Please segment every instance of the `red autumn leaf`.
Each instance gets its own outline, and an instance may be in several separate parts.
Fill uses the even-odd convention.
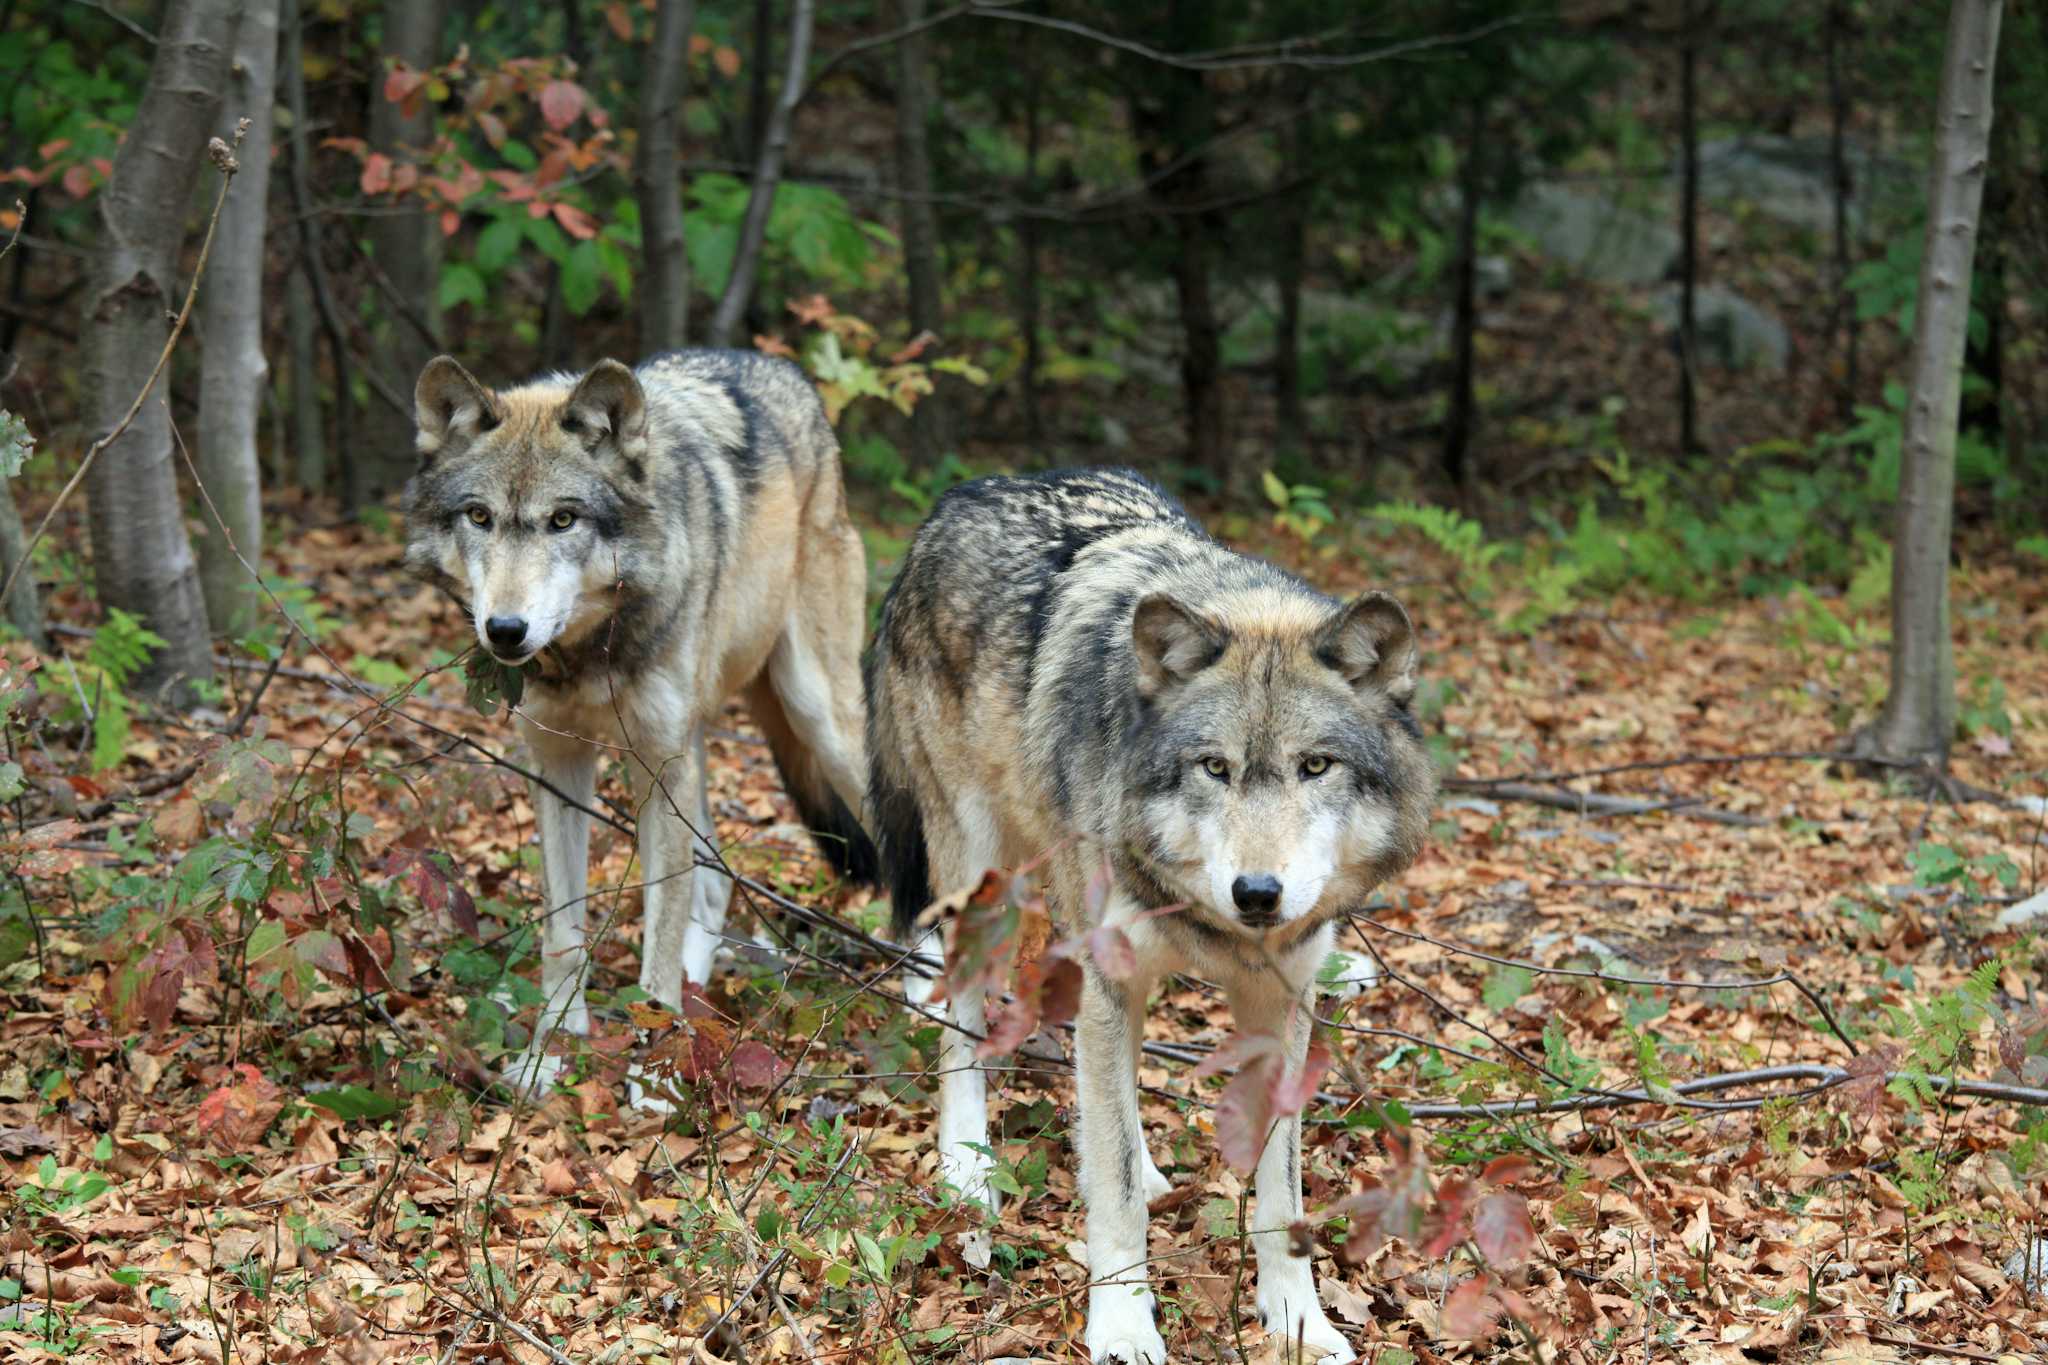
[[[549,127],[558,132],[565,130],[575,122],[583,108],[586,93],[574,82],[558,79],[548,82],[542,89],[539,96],[540,109]]]
[[[1120,927],[1105,925],[1092,930],[1087,936],[1088,955],[1103,975],[1113,981],[1123,981],[1135,975],[1137,966],[1134,948],[1125,932]]]
[[[631,42],[634,36],[631,16],[625,5],[619,0],[613,0],[604,10],[608,25],[621,42]]]
[[[60,182],[64,190],[73,197],[83,199],[91,193],[93,186],[92,176],[88,168],[82,165],[73,165],[65,170]]]
[[[400,845],[387,854],[384,865],[386,871],[403,879],[426,909],[434,913],[446,913],[462,932],[475,938],[480,928],[472,895],[434,850]]]
[[[123,1016],[130,1017],[137,1008],[151,1029],[160,1032],[169,1027],[180,995],[187,984],[216,981],[219,967],[212,940],[201,926],[180,924],[174,927],[144,958],[137,969],[140,985]]]
[[[789,1066],[764,1043],[750,1040],[739,1044],[733,1051],[730,1061],[734,1078],[738,1085],[747,1089],[767,1089],[779,1083],[788,1074]]]
[[[596,236],[599,227],[594,217],[582,209],[567,203],[557,202],[552,205],[553,214],[557,221],[571,236],[585,241]]]
[[[1276,1079],[1272,1101],[1274,1114],[1282,1116],[1300,1113],[1313,1098],[1322,1078],[1333,1061],[1328,1048],[1319,1042],[1308,1047],[1301,1069]]]
[[[1527,1201],[1522,1195],[1510,1192],[1497,1192],[1484,1199],[1474,1212],[1472,1220],[1474,1241],[1489,1264],[1497,1270],[1508,1270],[1520,1264],[1533,1248],[1536,1236]]]
[[[835,311],[827,296],[821,293],[815,293],[802,299],[790,300],[787,304],[788,311],[801,323],[808,325],[818,325],[835,316]]]
[[[1072,1021],[1077,1014],[1084,973],[1078,964],[1069,958],[1061,957],[1048,960],[1039,994],[1040,1019],[1047,1026],[1057,1026]]]
[[[797,352],[778,336],[756,334],[753,339],[756,349],[766,354],[788,359],[796,359]]]
[[[461,217],[459,213],[451,208],[443,211],[440,217],[440,226],[445,238],[452,236],[460,229]]]
[[[507,139],[508,134],[503,120],[493,113],[485,111],[477,113],[476,120],[488,143],[494,148],[502,147]]]
[[[250,1064],[242,1063],[233,1068],[232,1079],[208,1094],[197,1109],[195,1123],[198,1135],[228,1150],[239,1151],[255,1146],[282,1108],[282,1096],[278,1088]]]
[[[71,138],[57,138],[46,142],[37,148],[38,159],[47,162],[52,160],[71,145]]]
[[[1469,1340],[1481,1340],[1492,1336],[1500,1315],[1500,1306],[1493,1297],[1488,1283],[1483,1277],[1474,1277],[1464,1281],[1452,1292],[1445,1304],[1442,1316],[1444,1330],[1456,1337]]]
[[[1494,1185],[1514,1185],[1526,1179],[1535,1171],[1534,1164],[1522,1155],[1507,1155],[1491,1160],[1482,1171],[1480,1178],[1483,1183]]]
[[[938,341],[937,334],[926,328],[888,358],[891,364],[901,364],[917,359],[925,350]],[[1105,869],[1108,865],[1106,857],[1102,862]]]
[[[1219,1152],[1232,1167],[1247,1174],[1255,1170],[1273,1127],[1272,1099],[1278,1062],[1276,1055],[1268,1053],[1258,1055],[1239,1069],[1218,1101],[1214,1122]]]
[[[995,1014],[983,1038],[976,1047],[977,1058],[985,1059],[1013,1052],[1031,1037],[1038,1027],[1038,1012],[1033,1004],[1018,1000],[1010,1003]]]
[[[741,67],[741,58],[737,50],[728,46],[718,46],[713,53],[714,66],[728,79],[736,78]]]
[[[370,153],[366,158],[361,172],[359,184],[363,193],[367,195],[381,194],[390,188],[392,174],[392,163],[389,157],[382,153]]]

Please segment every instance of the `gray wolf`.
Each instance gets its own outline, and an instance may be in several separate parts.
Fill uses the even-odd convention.
[[[1085,1342],[1095,1360],[1164,1365],[1146,1267],[1147,1199],[1168,1188],[1142,1138],[1135,1071],[1149,989],[1163,974],[1187,970],[1224,988],[1241,1031],[1283,1038],[1297,1068],[1309,1044],[1311,990],[1332,943],[1335,918],[1416,858],[1437,788],[1434,769],[1411,711],[1419,653],[1407,611],[1380,591],[1340,604],[1271,565],[1219,546],[1167,496],[1131,471],[1102,469],[975,481],[946,492],[909,546],[867,661],[870,820],[901,933],[935,894],[973,885],[983,870],[1045,855],[1047,902],[1062,933],[1118,925],[1136,950],[1137,973],[1115,981],[1087,960],[1077,1023],[1078,1155],[1092,1277]],[[1287,1227],[1302,1216],[1298,1116],[1275,1125],[1255,1170],[1258,1304],[1267,1327],[1306,1344],[1310,1359],[1351,1360],[1352,1351],[1318,1304],[1309,1259],[1290,1255]],[[941,1064],[939,1138],[942,1171],[994,1212],[983,1083],[971,1038],[947,1029]],[[985,1000],[955,991],[947,1008],[960,1031],[984,1032]],[[1088,885],[1107,860],[1108,895]]]
[[[479,644],[503,663],[526,666],[519,728],[547,785],[534,788],[548,911],[542,936],[543,1017],[525,1073],[533,1085],[550,1082],[559,1065],[544,1050],[552,1029],[586,1035],[588,815],[600,758],[619,752],[635,777],[644,916],[640,986],[659,1003],[679,1008],[684,981],[704,982],[722,934],[731,882],[694,864],[712,829],[705,798],[703,726],[738,692],[767,739],[791,797],[828,858],[849,876],[871,877],[874,853],[857,820],[865,785],[859,655],[865,608],[865,550],[847,515],[837,444],[818,397],[800,370],[783,361],[740,351],[692,350],[657,355],[634,368],[605,359],[580,376],[555,374],[493,392],[446,355],[427,364],[415,389],[419,468],[406,489],[407,567],[451,595],[472,620]]]

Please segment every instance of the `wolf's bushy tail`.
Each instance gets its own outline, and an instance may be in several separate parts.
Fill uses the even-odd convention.
[[[868,711],[867,748],[869,767],[868,807],[879,860],[879,886],[889,895],[896,942],[911,946],[909,935],[916,918],[934,898],[923,815],[908,776],[902,770],[902,752],[893,713],[878,697],[876,672],[880,665],[878,644],[866,661]]]
[[[863,884],[875,884],[878,875],[876,847],[859,820],[836,791],[812,749],[795,734],[779,699],[768,686],[761,686],[748,695],[749,710],[764,733],[781,778],[801,820],[824,857],[840,877]]]

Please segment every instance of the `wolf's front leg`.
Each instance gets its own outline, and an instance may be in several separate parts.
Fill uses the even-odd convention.
[[[1274,1123],[1256,1168],[1252,1236],[1258,1271],[1257,1305],[1266,1331],[1286,1340],[1279,1358],[1291,1365],[1339,1365],[1357,1358],[1345,1336],[1329,1321],[1317,1297],[1312,1258],[1293,1254],[1289,1227],[1304,1216],[1300,1164],[1300,1117],[1297,1112]],[[1285,1039],[1287,1067],[1295,1072],[1303,1065],[1310,1037],[1314,988],[1308,982],[1297,988],[1274,975],[1244,983],[1229,993],[1237,1027],[1241,1033],[1278,1035]],[[1314,951],[1311,963],[1321,963],[1323,951]]]
[[[528,1053],[514,1064],[506,1079],[533,1094],[548,1090],[561,1068],[561,1059],[546,1050],[556,1032],[586,1037],[590,1028],[584,988],[588,972],[586,921],[588,893],[588,807],[594,798],[598,750],[587,744],[526,727],[544,785],[534,784],[533,795],[542,853],[545,912],[541,929],[541,985],[543,1001]]]
[[[1167,1350],[1155,1324],[1147,1252],[1148,1210],[1143,1168],[1147,1163],[1140,1120],[1133,1037],[1142,1027],[1143,985],[1110,982],[1091,966],[1087,969],[1076,1025],[1079,1180],[1086,1209],[1086,1236],[1091,1276],[1085,1342],[1095,1361],[1121,1360],[1126,1365],[1165,1365]]]

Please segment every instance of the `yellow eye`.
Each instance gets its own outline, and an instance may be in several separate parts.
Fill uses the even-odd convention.
[[[488,527],[491,523],[491,516],[487,509],[480,506],[472,506],[468,511],[467,516],[471,523],[479,527]]]
[[[1331,760],[1324,756],[1317,755],[1304,758],[1301,764],[1301,773],[1306,777],[1317,777],[1326,773],[1331,766]]]
[[[1202,767],[1208,775],[1220,781],[1227,781],[1230,771],[1228,762],[1222,758],[1213,757],[1202,760]]]
[[[567,510],[557,510],[550,519],[550,524],[553,529],[559,531],[567,530],[576,523],[577,518],[575,513]]]

